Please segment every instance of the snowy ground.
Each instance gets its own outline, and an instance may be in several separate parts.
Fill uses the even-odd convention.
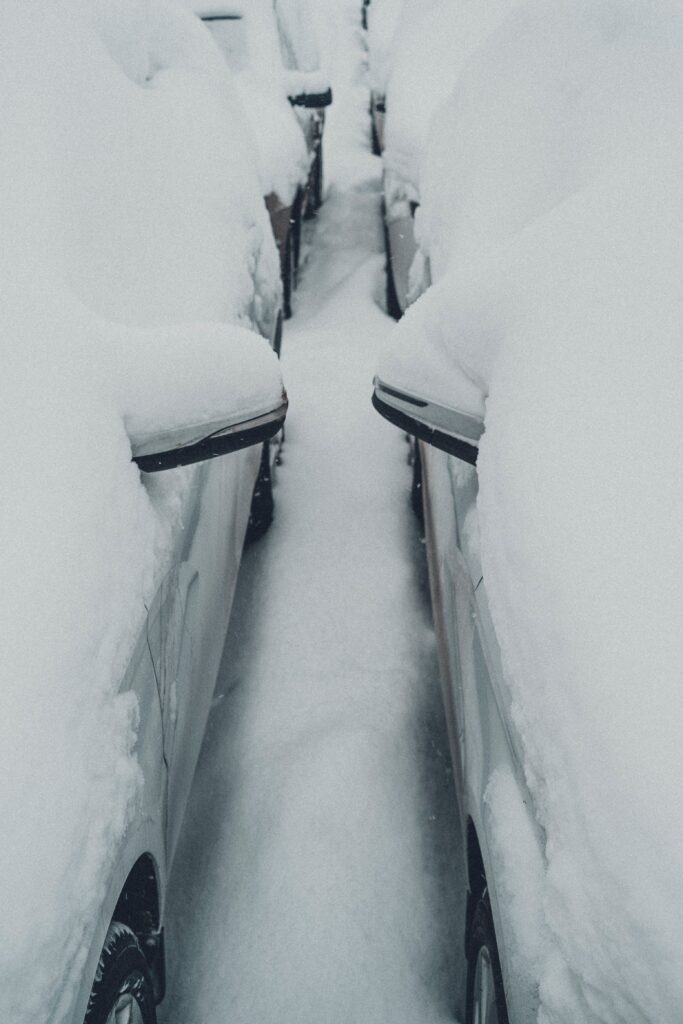
[[[284,344],[283,360],[291,407],[276,488],[277,518],[267,538],[246,552],[216,697],[172,880],[168,924],[170,986],[161,1014],[162,1024],[324,1024],[431,1022],[454,1018],[462,944],[460,856],[422,549],[408,502],[408,447],[399,432],[383,423],[370,406],[372,367],[392,325],[377,303],[383,287],[379,203],[379,162],[367,155],[366,97],[358,65],[336,91],[339,116],[330,122],[326,156],[331,180],[327,202],[313,230],[309,259]]]

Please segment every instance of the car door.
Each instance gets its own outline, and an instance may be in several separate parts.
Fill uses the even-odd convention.
[[[167,852],[173,848],[182,817],[180,810],[181,797],[179,792],[183,787],[180,764],[184,761],[183,750],[187,743],[188,717],[190,710],[194,664],[196,656],[199,584],[199,570],[181,551],[179,557],[173,558],[171,566],[161,584],[148,616],[148,640],[156,677],[163,728],[163,756],[166,769],[166,785],[164,803],[165,830],[167,839]]]
[[[259,448],[253,448],[204,463],[194,469],[192,485],[187,492],[177,535],[173,563],[161,587],[149,618],[150,643],[158,679],[164,726],[164,754],[168,775],[166,804],[168,858],[172,857],[179,834],[207,722],[224,645],[237,578],[253,487],[259,464]]]
[[[462,558],[458,546],[458,530],[455,504],[453,499],[448,456],[432,447],[420,445],[424,481],[425,523],[432,602],[451,751],[458,792],[461,798],[464,784],[464,758],[465,748],[463,695],[457,624],[459,618],[457,582],[461,573],[460,564]]]
[[[487,684],[477,623],[475,592],[482,578],[476,505],[478,483],[475,467],[450,456],[446,456],[450,489],[455,521],[454,542],[451,556],[447,564],[447,586],[451,594],[450,603],[452,619],[450,644],[457,659],[457,675],[458,699],[461,711],[460,744],[461,771],[466,785],[472,781],[468,774],[481,774],[483,748],[480,727],[479,703]]]

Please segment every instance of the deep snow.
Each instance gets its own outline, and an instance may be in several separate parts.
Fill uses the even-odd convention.
[[[417,301],[398,326],[379,370],[385,381],[485,415],[478,467],[482,569],[505,672],[514,739],[518,742],[536,821],[543,830],[542,857],[531,858],[522,818],[511,805],[505,777],[493,777],[488,794],[505,907],[518,966],[539,990],[541,1024],[630,1024],[682,1018],[683,868],[680,729],[682,700],[682,396],[683,152],[680,142],[683,26],[680,5],[664,0],[526,0],[515,8],[463,66],[456,89],[435,120],[424,159],[418,233],[437,283]],[[465,39],[481,39],[479,5],[472,3],[463,26]]]
[[[429,1022],[452,1019],[462,936],[458,837],[421,546],[408,501],[408,447],[401,435],[380,420],[370,406],[371,376],[378,349],[393,325],[376,303],[382,289],[378,161],[368,155],[367,93],[357,59],[334,84],[336,100],[326,139],[333,177],[326,204],[314,228],[309,261],[284,343],[283,359],[291,405],[275,493],[277,514],[269,536],[246,554],[221,675],[171,884],[168,925],[170,987],[160,1015],[164,1024],[207,1024],[261,1022]],[[354,3],[338,19],[337,34],[353,34]]]

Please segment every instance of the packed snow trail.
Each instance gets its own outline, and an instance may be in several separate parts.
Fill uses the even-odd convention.
[[[169,911],[169,989],[160,1017],[165,1024],[410,1024],[452,1020],[457,961],[462,945],[456,867],[459,854],[422,551],[408,501],[410,474],[405,437],[382,421],[369,405],[374,362],[392,324],[377,303],[383,287],[379,162],[366,154],[365,96],[350,87],[346,99],[359,131],[348,117],[331,139],[360,142],[356,161],[350,148],[327,162],[338,171],[312,235],[310,257],[283,345],[283,368],[291,403],[284,447],[276,478],[276,519],[266,539],[246,551],[222,671],[174,872]]]

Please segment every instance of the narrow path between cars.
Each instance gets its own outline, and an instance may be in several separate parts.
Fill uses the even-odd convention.
[[[367,156],[364,127],[366,93],[349,81],[347,90],[336,87],[336,104],[347,104],[346,116],[331,124],[325,146],[347,148],[334,156],[328,198],[311,233],[309,256],[283,345],[283,367],[290,398],[287,434],[275,485],[276,519],[268,535],[245,553],[221,675],[172,880],[169,910],[169,991],[159,1016],[164,1024],[353,1024],[447,1021],[453,1018],[454,973],[461,946],[457,876],[458,846],[422,548],[408,503],[408,445],[370,407],[371,383],[376,356],[392,325],[376,301],[382,293],[379,162]]]

